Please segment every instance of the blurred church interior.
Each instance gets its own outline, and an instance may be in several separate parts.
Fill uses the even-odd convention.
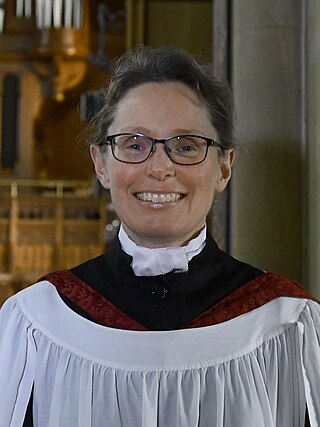
[[[305,283],[314,294],[320,293],[319,285],[314,282],[320,272],[320,202],[319,150],[320,108],[320,32],[319,28],[320,8],[318,1],[274,0],[104,0],[0,0],[0,304],[8,297],[50,271],[68,268],[103,252],[115,234],[119,224],[108,195],[102,191],[96,180],[86,146],[82,139],[98,89],[107,84],[112,60],[133,47],[143,43],[154,47],[166,44],[177,45],[200,57],[205,62],[213,62],[217,75],[229,81],[234,91],[237,110],[236,134],[239,145],[234,176],[229,190],[215,201],[209,220],[209,226],[220,246],[235,256],[262,268],[274,271]]]

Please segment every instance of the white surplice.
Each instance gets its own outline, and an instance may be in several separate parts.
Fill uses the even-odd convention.
[[[53,285],[48,282],[41,282],[24,290],[7,300],[0,312],[0,427],[18,427],[22,425],[33,385],[34,427],[280,427],[300,427],[304,425],[305,410],[307,402],[312,427],[320,426],[320,305],[307,299],[280,297],[246,314],[214,326],[168,331],[130,331],[104,327],[81,317],[64,304]]]

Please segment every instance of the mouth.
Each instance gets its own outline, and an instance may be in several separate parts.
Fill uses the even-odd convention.
[[[175,202],[179,200],[184,197],[184,195],[180,193],[159,193],[143,192],[141,193],[136,193],[135,196],[138,199],[142,201],[156,203],[162,203]]]

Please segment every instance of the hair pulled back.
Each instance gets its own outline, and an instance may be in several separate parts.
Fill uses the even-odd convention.
[[[142,84],[152,82],[160,83],[171,82],[179,82],[185,84],[194,91],[207,108],[211,122],[218,134],[219,143],[226,149],[233,147],[233,97],[229,85],[225,82],[218,80],[214,75],[212,64],[202,64],[196,60],[194,56],[180,48],[172,46],[164,46],[157,48],[153,48],[146,46],[141,46],[122,55],[115,63],[109,83],[102,91],[100,99],[102,107],[93,119],[93,123],[95,128],[92,141],[92,134],[90,143],[99,144],[103,141],[114,118],[119,101],[126,95],[128,91]]]

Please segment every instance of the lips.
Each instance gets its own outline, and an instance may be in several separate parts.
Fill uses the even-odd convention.
[[[179,193],[159,193],[144,192],[140,193],[136,193],[135,195],[139,200],[156,203],[160,203],[173,202],[177,201],[183,197],[183,194]]]

